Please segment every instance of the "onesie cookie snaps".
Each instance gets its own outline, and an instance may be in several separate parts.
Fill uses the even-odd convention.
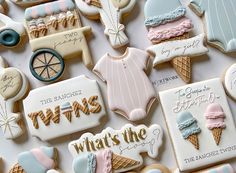
[[[112,56],[108,53],[101,58],[94,67],[93,72],[99,76],[103,81],[107,83],[108,93],[108,103],[111,110],[123,116],[131,121],[136,121],[142,119],[146,117],[153,103],[156,99],[156,93],[148,77],[144,72],[147,68],[149,57],[147,53],[141,50],[134,48],[127,48],[125,53],[123,55],[116,57]]]
[[[100,93],[99,87],[96,81],[90,79],[85,76],[81,76],[47,86],[33,90],[30,92],[28,97],[23,101],[25,113],[25,117],[31,134],[34,136],[38,137],[42,140],[48,140],[80,131],[93,127],[98,126],[102,117],[106,115],[105,106],[104,106],[102,97]]]
[[[81,24],[78,12],[74,3],[72,0],[61,0],[53,2],[44,4],[29,8],[26,9],[25,14],[26,26],[33,54],[30,61],[30,68],[31,72],[35,78],[41,81],[46,82],[52,82],[60,78],[63,73],[65,64],[64,63],[64,59],[74,58],[80,56],[82,57],[83,62],[86,67],[91,68],[93,65],[92,59],[90,53],[85,36],[87,34],[91,34],[91,28],[87,26],[83,27]]]
[[[83,14],[89,18],[95,19],[99,19],[99,17],[102,23],[103,23],[105,27],[104,34],[108,36],[110,43],[113,48],[119,48],[128,44],[129,40],[125,33],[125,27],[124,25],[120,23],[122,19],[122,17],[126,14],[131,13],[133,8],[136,3],[136,0],[76,0],[77,5],[80,10]]]
[[[143,161],[142,157],[139,155],[142,153],[146,153],[152,158],[156,158],[158,155],[158,148],[161,146],[163,133],[161,127],[155,124],[147,128],[145,125],[134,126],[130,124],[126,124],[121,130],[115,130],[109,127],[102,131],[100,134],[94,135],[90,133],[86,133],[81,136],[79,140],[73,141],[68,145],[70,153],[74,156],[73,168],[76,173],[110,173],[114,172],[116,173],[128,171],[136,168],[142,165]]]
[[[168,0],[164,5],[162,0],[147,0],[144,8],[145,20],[145,24],[148,29],[148,37],[154,45],[147,48],[147,51],[155,56],[153,64],[154,67],[159,64],[166,62],[170,62],[178,74],[183,80],[185,83],[191,83],[192,69],[191,57],[199,56],[200,55],[205,54],[209,51],[204,45],[204,34],[201,34],[194,37],[190,38],[189,33],[193,28],[192,21],[186,17],[186,8],[182,6],[179,0]]]
[[[223,86],[219,78],[209,80],[184,86],[166,91],[160,92],[160,99],[171,139],[173,144],[179,169],[182,171],[187,171],[199,169],[200,167],[204,167],[236,157],[236,152],[235,147],[236,143],[236,139],[228,137],[236,133],[234,122],[227,100]]]
[[[22,126],[21,119],[21,113],[19,112],[15,112],[15,104],[22,99],[25,95],[27,91],[28,87],[28,82],[24,74],[19,70],[15,68],[11,67],[7,67],[3,60],[1,56],[0,59],[1,63],[0,72],[0,126],[2,129],[3,134],[6,139],[13,139],[18,137],[22,135],[24,131]]]

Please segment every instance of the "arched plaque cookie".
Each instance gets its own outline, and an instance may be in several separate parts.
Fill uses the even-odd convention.
[[[16,102],[23,98],[28,88],[28,82],[24,74],[19,70],[15,68],[11,67],[6,68],[2,65],[0,68],[0,125],[2,129],[5,138],[9,139],[13,139],[22,135],[23,131],[22,126],[18,124],[21,118],[21,117],[20,113],[14,113],[14,106]],[[1,62],[3,62],[2,58],[0,56]],[[4,65],[3,63],[0,64]]]
[[[100,120],[106,113],[102,97],[100,93],[99,87],[96,81],[90,79],[83,75],[78,77],[67,80],[54,84],[33,90],[30,92],[28,97],[23,101],[25,113],[25,117],[31,134],[34,136],[38,137],[42,140],[48,140],[83,130],[100,125]]]
[[[129,41],[124,31],[125,30],[125,26],[124,25],[120,23],[123,15],[128,13],[131,12],[137,0],[92,0],[88,1],[84,0],[76,0],[78,7],[83,14],[88,17],[94,19],[98,19],[99,17],[101,21],[105,26],[105,30],[104,32],[109,38],[110,43],[113,48],[118,48],[123,46],[129,43]]]
[[[91,158],[88,167],[94,165],[92,169],[102,170],[108,169],[112,172],[118,173],[121,172],[125,172],[137,168],[143,164],[143,158],[139,155],[142,153],[146,153],[152,158],[156,158],[158,155],[158,150],[162,143],[163,132],[160,126],[156,124],[154,124],[149,127],[144,125],[134,126],[128,123],[119,130],[115,130],[109,127],[102,131],[101,133],[94,135],[90,133],[86,133],[81,136],[80,139],[70,142],[68,146],[70,153],[74,156],[74,161],[73,166],[75,173],[85,173],[80,169],[76,169],[81,167],[81,163],[85,166],[88,161],[87,157]],[[108,163],[108,165],[104,165],[101,163]],[[98,173],[104,173],[105,172],[98,171]],[[107,158],[107,162],[103,159]],[[95,163],[91,165],[92,162]]]

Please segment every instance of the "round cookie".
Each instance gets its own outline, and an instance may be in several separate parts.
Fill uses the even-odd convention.
[[[141,170],[141,173],[171,173],[171,172],[168,168],[163,165],[159,164],[154,164],[149,166],[148,166]]]
[[[236,100],[236,64],[234,64],[230,66],[225,73],[223,81],[226,92],[232,99]]]

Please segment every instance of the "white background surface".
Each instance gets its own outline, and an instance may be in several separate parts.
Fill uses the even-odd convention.
[[[68,151],[67,146],[70,141],[79,138],[83,132],[78,133],[47,142],[43,142],[35,138],[31,137],[28,133],[14,141],[3,139],[3,135],[0,130],[0,155],[4,160],[4,172],[8,172],[11,166],[16,162],[18,152],[19,153],[26,150],[43,145],[47,145],[56,147],[59,149],[60,167],[65,173],[72,173],[72,157]],[[221,77],[226,69],[226,68],[236,61],[235,55],[233,54],[227,56],[216,49],[209,47],[210,51],[208,55],[194,58],[193,63],[193,82],[201,81],[215,77]],[[130,46],[145,50],[151,44],[146,36],[147,32],[144,23],[143,7],[144,7],[145,0],[137,0],[138,2],[133,11],[123,22],[126,26],[126,32],[130,40]],[[162,113],[160,103],[156,103],[146,119],[137,123],[143,123],[147,125],[154,123],[160,124],[164,130],[164,142],[159,156],[156,160],[152,160],[145,156],[145,159],[148,163],[159,162],[167,166],[172,169],[176,168],[176,164],[173,152]],[[20,49],[12,50],[0,49],[0,55],[3,56],[10,66],[16,67],[23,71],[27,76],[30,82],[31,89],[46,85],[38,81],[32,76],[28,67],[30,58],[32,52],[28,43]],[[116,51],[112,49],[103,33],[104,27],[98,22],[89,20],[82,16],[81,17],[84,26],[89,24],[93,29],[93,36],[89,37],[88,42],[94,61],[97,62],[99,58],[107,52],[113,55],[118,55],[124,52],[124,50]],[[61,80],[63,80],[84,74],[94,79],[97,79],[100,85],[105,103],[107,103],[106,85],[90,71],[84,67],[80,58],[67,60],[65,72]],[[110,126],[115,129],[119,129],[128,122],[126,119],[113,113],[107,108],[108,118],[107,122],[103,122],[100,127],[88,131],[95,133],[99,133],[103,128]],[[153,69],[150,75],[150,79],[154,82],[161,79],[166,76],[171,76],[176,75],[170,65],[167,65],[159,69]],[[9,11],[8,15],[17,21],[23,22],[24,16],[24,10],[16,6],[9,1]],[[193,32],[193,35],[203,32],[203,26],[201,20],[189,9],[187,14],[193,21],[195,28]],[[159,86],[155,85],[157,92],[161,88],[172,88],[184,84],[178,79],[164,85]],[[229,98],[228,99],[232,112],[235,119],[236,113],[236,103]],[[182,0],[183,4],[187,5],[189,0]],[[236,160],[231,161],[236,169]],[[232,134],[228,137],[236,137],[236,134]]]

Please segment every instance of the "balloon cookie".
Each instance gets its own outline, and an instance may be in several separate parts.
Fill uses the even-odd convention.
[[[156,158],[158,155],[158,148],[161,146],[162,142],[163,131],[159,125],[155,124],[147,128],[145,125],[140,125],[136,127],[130,124],[126,124],[121,130],[115,130],[109,127],[102,131],[100,134],[94,135],[90,133],[86,133],[81,136],[80,139],[70,142],[68,147],[70,152],[74,157],[73,168],[75,173],[111,173],[113,172],[118,173],[127,171],[135,169],[143,164],[143,160],[140,154],[142,153],[146,153],[152,158]]]
[[[56,148],[50,147],[39,147],[41,148],[36,148],[29,151],[23,152],[18,155],[18,163],[13,166],[9,173],[60,173],[60,171],[55,169],[59,168],[58,167],[58,162],[57,164],[58,158],[58,153]]]
[[[124,31],[125,30],[125,26],[124,25],[120,23],[123,15],[128,13],[131,12],[136,2],[136,0],[76,0],[78,7],[83,14],[88,17],[94,19],[99,19],[99,17],[101,21],[105,26],[105,30],[104,32],[109,38],[110,43],[113,48],[119,48],[129,43],[129,41]]]
[[[103,101],[102,96],[100,92],[98,84],[96,80],[92,80],[83,75],[74,78],[46,86],[30,91],[29,95],[23,102],[25,114],[25,118],[27,122],[31,135],[38,137],[42,140],[48,140],[80,131],[94,127],[99,125],[102,117],[106,115],[105,107]]]
[[[9,139],[13,139],[20,136],[23,132],[22,127],[19,122],[21,118],[21,117],[20,113],[14,113],[14,106],[16,102],[23,98],[27,91],[28,87],[28,82],[25,76],[22,72],[17,69],[12,67],[6,68],[4,67],[6,66],[1,66],[0,69],[0,126],[2,129],[5,138]],[[2,58],[0,58],[2,63]]]
[[[223,86],[220,78],[216,78],[191,84],[168,90],[159,93],[165,119],[171,139],[179,169],[184,172],[192,172],[192,170],[198,170],[199,168],[206,167],[232,159],[236,157],[236,150],[234,150],[236,143],[236,139],[232,137],[230,138],[227,136],[232,136],[232,134],[236,134],[236,130],[234,122],[234,118],[231,112]]]
[[[228,95],[235,100],[236,100],[236,64],[234,64],[230,66],[227,70],[224,76],[223,82],[224,80],[224,86]]]
[[[108,87],[109,106],[111,110],[123,116],[131,121],[135,121],[140,120],[146,117],[151,107],[156,99],[156,93],[151,82],[148,77],[144,71],[147,69],[147,65],[149,60],[149,55],[144,51],[134,48],[127,48],[126,52],[122,56],[116,57],[106,54],[98,61],[93,70],[103,81],[107,83]]]
[[[235,52],[236,50],[236,38],[235,31],[236,33],[235,17],[236,1],[226,1],[210,0],[212,1],[207,0],[201,1],[203,0],[191,0],[189,5],[192,10],[198,15],[203,18],[204,18],[205,29],[207,36],[207,40],[210,45],[212,45],[222,51],[227,53],[230,52]]]
[[[166,62],[170,62],[178,74],[183,80],[184,82],[189,83],[191,82],[192,70],[192,65],[190,57],[197,56],[204,54],[209,51],[204,45],[204,34],[202,34],[192,38],[189,38],[189,33],[193,27],[191,20],[186,17],[186,8],[182,6],[179,0],[167,0],[164,5],[162,0],[147,0],[144,8],[145,18],[145,24],[148,29],[148,37],[154,45],[147,48],[148,52],[155,56],[153,64],[154,67],[159,64]]]
[[[23,24],[13,21],[12,19],[5,15],[0,13],[0,46],[6,47],[9,48],[13,48],[19,45],[20,45],[22,38],[25,34],[25,29],[23,25]]]
[[[87,26],[86,27],[82,27],[79,16],[76,6],[72,0],[61,0],[52,2],[32,7],[25,10],[25,14],[26,26],[30,42],[31,47],[34,53],[33,54],[30,61],[30,68],[31,72],[35,78],[41,81],[46,82],[51,82],[55,81],[60,78],[64,71],[64,60],[71,58],[76,58],[81,55],[84,63],[86,67],[91,68],[93,65],[92,59],[90,53],[85,36],[85,34],[91,33],[91,28]]]
[[[54,1],[52,0],[10,0],[17,5],[24,7],[27,7],[36,5],[51,1]]]

